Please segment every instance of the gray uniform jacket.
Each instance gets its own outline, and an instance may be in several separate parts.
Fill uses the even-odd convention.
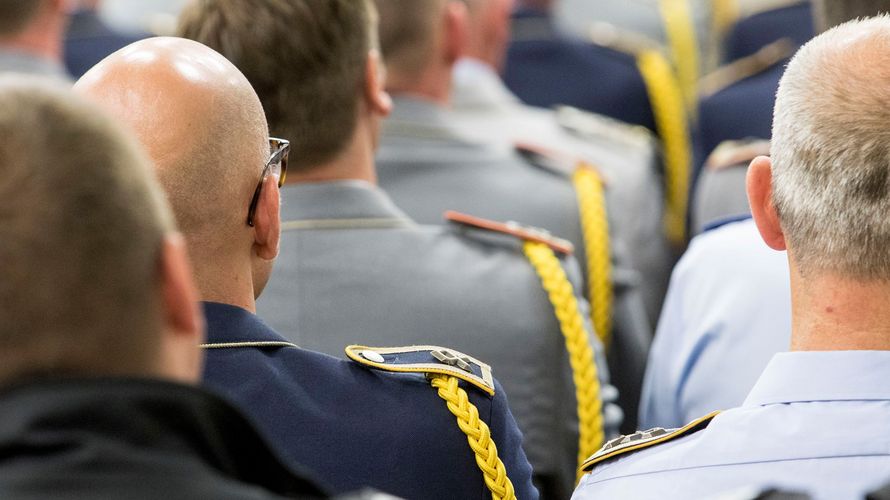
[[[258,313],[271,326],[302,347],[340,356],[348,343],[374,346],[441,345],[453,348],[491,364],[493,372],[505,387],[514,416],[524,434],[524,449],[538,476],[558,486],[557,491],[567,499],[573,485],[577,444],[577,424],[574,392],[563,339],[548,299],[535,272],[524,257],[515,238],[449,227],[415,225],[381,190],[361,181],[288,185],[282,191],[282,248],[272,277],[258,304]],[[622,412],[612,404],[604,411],[610,433],[616,433]],[[563,261],[571,276],[577,277],[577,265],[572,258]],[[606,365],[599,351],[602,382],[608,384]],[[614,402],[616,389],[604,384],[605,397]]]
[[[657,319],[666,291],[673,259],[663,228],[664,213],[662,187],[655,145],[649,132],[644,127],[635,127],[579,110],[556,112],[552,110],[523,105],[507,87],[491,67],[477,61],[466,59],[459,62],[455,69],[452,96],[456,130],[470,138],[481,138],[496,146],[509,149],[521,142],[553,150],[558,154],[589,162],[602,174],[607,186],[606,193],[613,247],[618,260],[639,272],[642,282],[641,288],[650,323]]]
[[[16,73],[47,77],[56,80],[61,83],[70,83],[70,78],[60,63],[19,51],[0,48],[0,74],[12,73]]]
[[[381,186],[411,218],[425,224],[443,223],[442,213],[449,209],[501,221],[515,221],[545,229],[574,243],[577,255],[585,255],[574,188],[564,175],[529,165],[516,154],[481,140],[471,142],[456,130],[457,121],[449,111],[426,102],[397,97],[392,117],[385,123],[378,159],[378,173]],[[620,394],[620,404],[628,419],[636,416],[651,331],[646,320],[638,282],[616,294],[612,352],[612,378]],[[639,280],[634,272],[616,268],[616,278],[633,274],[626,284]]]

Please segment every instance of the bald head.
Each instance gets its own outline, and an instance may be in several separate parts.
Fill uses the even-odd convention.
[[[229,237],[244,226],[249,201],[268,155],[267,128],[261,104],[246,78],[220,54],[196,42],[174,38],[152,38],[135,43],[113,54],[98,64],[77,82],[74,88],[109,109],[133,130],[155,163],[159,177],[167,192],[181,228],[198,251],[221,243],[216,239]]]

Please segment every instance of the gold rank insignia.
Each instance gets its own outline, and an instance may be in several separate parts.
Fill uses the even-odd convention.
[[[473,216],[455,211],[447,211],[443,217],[448,221],[463,226],[513,236],[523,241],[540,243],[561,254],[570,255],[574,252],[574,246],[570,241],[553,236],[548,230],[522,225],[516,222],[500,222]]]
[[[633,434],[619,437],[609,441],[597,452],[584,461],[581,467],[582,472],[589,472],[596,466],[610,461],[616,458],[680,438],[705,429],[720,412],[715,411],[688,424],[682,428],[668,430],[661,428],[656,428],[644,431],[639,431]]]

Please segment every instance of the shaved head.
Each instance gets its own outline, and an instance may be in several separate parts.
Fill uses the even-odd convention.
[[[198,253],[210,251],[224,245],[225,241],[244,227],[250,199],[268,155],[267,128],[261,104],[244,76],[220,54],[196,42],[174,38],[152,38],[135,43],[113,54],[98,64],[77,82],[74,88],[109,109],[134,131],[155,163],[160,181],[166,190],[180,226]]]

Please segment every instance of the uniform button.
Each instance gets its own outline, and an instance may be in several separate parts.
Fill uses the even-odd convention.
[[[364,358],[370,361],[377,363],[385,363],[385,358],[377,352],[366,350],[359,353]]]

